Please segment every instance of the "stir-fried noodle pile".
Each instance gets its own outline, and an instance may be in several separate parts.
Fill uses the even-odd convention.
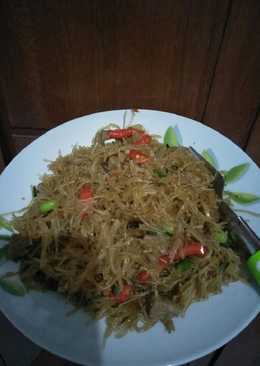
[[[105,130],[99,131],[91,147],[75,147],[70,155],[59,157],[49,165],[50,173],[43,176],[39,185],[34,188],[35,196],[25,213],[14,220],[14,226],[19,234],[13,237],[10,247],[10,255],[21,262],[20,273],[25,284],[31,288],[53,289],[64,295],[68,299],[86,310],[98,319],[105,317],[107,322],[107,336],[114,332],[118,336],[124,335],[129,330],[145,331],[161,320],[169,332],[174,329],[172,316],[182,315],[191,303],[221,291],[222,284],[240,279],[240,261],[238,256],[231,248],[221,245],[216,238],[223,229],[218,210],[218,199],[211,185],[213,178],[204,163],[196,159],[186,147],[167,147],[145,133],[132,128],[125,138]]]

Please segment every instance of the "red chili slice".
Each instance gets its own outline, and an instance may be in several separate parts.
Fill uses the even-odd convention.
[[[82,201],[84,201],[88,200],[93,197],[93,193],[90,185],[88,184],[86,184],[81,188],[79,196]]]
[[[163,255],[159,257],[159,265],[163,268],[170,264],[170,259],[169,255]]]
[[[117,296],[117,299],[119,303],[123,303],[128,300],[130,293],[132,289],[132,285],[126,284],[128,285],[124,285],[123,288]]]
[[[128,155],[130,159],[135,161],[138,164],[143,164],[149,161],[150,159],[150,157],[143,153],[137,150],[130,150],[128,154]]]
[[[144,283],[148,281],[151,277],[150,273],[148,271],[144,270],[140,272],[139,272],[137,276],[137,278],[140,283]]]
[[[187,257],[197,256],[198,257],[202,257],[207,254],[207,248],[203,245],[199,243],[195,242],[191,242],[193,243],[188,243],[184,245],[181,249],[179,249],[173,259],[175,261],[186,258]]]
[[[119,139],[128,138],[133,136],[135,132],[134,129],[128,128],[126,129],[116,129],[107,131],[107,138],[110,139]]]
[[[120,303],[123,303],[129,299],[129,296],[132,290],[132,285],[128,284],[124,285],[123,287],[118,294],[113,293],[113,291],[110,291],[106,296],[110,298],[111,300],[116,301]],[[104,294],[105,295],[105,292],[103,292]]]
[[[87,212],[81,212],[80,215],[80,219],[83,220],[87,218],[89,217],[87,216],[89,216]]]
[[[140,137],[141,138],[132,143],[135,145],[141,145],[150,144],[151,142],[151,136],[147,134],[144,134]]]

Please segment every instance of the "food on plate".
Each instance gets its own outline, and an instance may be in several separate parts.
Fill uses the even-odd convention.
[[[27,288],[58,291],[76,305],[84,309],[96,319],[105,318],[107,323],[107,336],[113,333],[122,337],[128,330],[144,331],[161,321],[169,332],[174,330],[173,317],[183,315],[191,303],[207,298],[211,294],[220,292],[223,285],[241,278],[241,260],[232,245],[232,241],[219,214],[217,196],[212,186],[214,178],[203,162],[196,159],[188,149],[182,146],[170,146],[161,143],[139,125],[126,128],[105,128],[98,131],[91,147],[75,146],[70,154],[59,157],[49,164],[49,173],[44,175],[34,191],[34,197],[24,213],[15,217],[12,223],[16,233],[12,236],[9,246],[9,256],[20,263],[20,276]]]

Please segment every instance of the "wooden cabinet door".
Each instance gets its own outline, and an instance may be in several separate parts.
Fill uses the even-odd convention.
[[[123,0],[73,0],[63,1],[41,0],[2,0],[2,16],[0,24],[4,52],[1,56],[1,87],[6,117],[17,147],[21,147],[21,141],[26,142],[30,141],[32,136],[37,136],[46,130],[72,118],[98,111],[120,108],[136,107],[160,109],[177,113],[200,120],[205,109],[224,32],[229,8],[229,0],[199,0],[195,1],[185,0]]]

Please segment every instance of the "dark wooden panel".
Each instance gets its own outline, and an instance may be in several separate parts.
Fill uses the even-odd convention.
[[[64,120],[99,110],[136,106],[168,110],[195,118],[200,119],[205,106],[212,75],[223,33],[229,0],[216,1],[200,0],[192,2],[188,0],[164,0],[160,2],[156,0],[98,0],[94,1],[86,0],[64,1],[60,2],[48,0],[3,0],[2,32],[1,33],[4,52],[2,56],[2,87],[11,127],[49,128]]]
[[[99,23],[102,30],[101,79],[104,86],[108,89],[103,92],[102,105],[106,108],[128,107],[129,105],[168,110],[177,113],[200,119],[205,103],[209,85],[227,13],[228,2],[204,1],[161,1],[159,7],[157,1],[124,1],[116,3],[106,2],[106,6],[99,9]],[[105,19],[105,26],[102,28]]]
[[[247,147],[247,152],[255,161],[258,165],[260,168],[260,113],[255,123],[250,136]]]
[[[237,337],[226,346],[220,357],[214,366],[227,366],[231,365],[252,366],[259,366],[260,364],[260,314],[255,321],[245,330]]]
[[[34,135],[30,134],[27,135],[23,134],[17,134],[13,133],[12,136],[14,142],[15,150],[16,148],[16,153],[20,152],[22,149],[28,145],[39,136],[41,135],[39,133],[38,135],[32,134]]]
[[[232,139],[243,147],[245,147],[250,127],[255,118],[260,98],[260,0],[237,0],[232,2],[231,12],[226,31],[217,67],[212,89],[204,118],[204,122],[220,131]]]
[[[99,93],[96,86],[98,66],[97,52],[98,34],[94,23],[96,2],[90,1],[65,1],[61,2],[53,1],[20,1],[13,0],[4,2],[4,23],[3,30],[5,37],[4,42],[6,51],[3,60],[3,87],[6,104],[8,108],[10,122],[12,126],[42,127],[49,128],[53,124],[84,112],[97,109]],[[84,104],[85,110],[81,109]]]
[[[3,72],[1,68],[1,61],[2,57],[0,57],[0,71],[1,69],[0,76],[0,144],[3,158],[6,164],[10,161],[15,154],[15,150],[13,141],[11,135],[9,120],[7,112],[7,107],[6,107],[1,88],[1,83]],[[1,36],[1,16],[0,18],[0,38]],[[1,13],[1,1],[0,3],[0,15]]]
[[[5,164],[4,163],[2,152],[1,147],[0,148],[0,174],[1,172],[4,168]]]

